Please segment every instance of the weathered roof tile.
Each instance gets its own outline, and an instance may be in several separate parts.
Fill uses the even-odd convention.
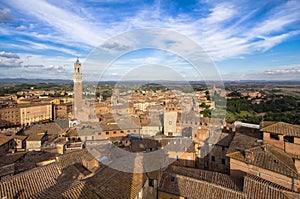
[[[270,170],[290,177],[299,178],[299,175],[296,168],[295,167],[293,160],[291,156],[280,149],[268,144],[265,144],[265,145],[235,152],[227,154],[228,157],[245,162],[245,163],[254,165],[258,167]]]
[[[261,131],[265,132],[269,132],[284,135],[289,136],[300,137],[300,126],[298,125],[289,124],[284,122],[279,122],[272,124],[265,127],[261,128]]]

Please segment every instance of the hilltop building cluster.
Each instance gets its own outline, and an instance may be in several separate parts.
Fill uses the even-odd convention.
[[[52,98],[45,98],[37,95],[27,96],[7,102],[0,110],[1,121],[0,140],[0,198],[130,198],[134,199],[147,198],[173,199],[178,198],[216,198],[261,199],[266,198],[283,199],[300,198],[300,126],[281,122],[262,121],[260,125],[238,122],[229,125],[223,120],[205,117],[201,113],[205,108],[216,109],[215,104],[206,91],[200,91],[190,94],[177,90],[132,90],[126,91],[116,88],[112,96],[104,100],[83,100],[81,64],[78,59],[74,65],[74,99],[68,97]],[[163,160],[170,163],[154,171],[134,172],[143,170],[152,163],[145,159],[138,160],[137,156],[163,151]],[[124,172],[111,167],[115,162],[120,163],[123,168],[130,167],[136,168],[133,172]],[[115,155],[116,149],[124,151]],[[215,87],[213,93],[218,91]]]

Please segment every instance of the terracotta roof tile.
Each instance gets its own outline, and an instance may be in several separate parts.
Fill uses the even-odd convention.
[[[277,122],[271,121],[262,121],[260,124],[260,128],[263,128],[274,124]]]
[[[277,123],[270,125],[267,126],[263,128],[261,128],[261,131],[265,132],[269,132],[273,133],[280,134],[288,136],[300,137],[300,126],[298,125],[294,125],[283,122],[277,122]]]
[[[57,162],[44,166],[35,168],[0,181],[0,198],[4,197],[11,198],[45,198],[40,194],[47,193],[51,199],[50,195],[65,190],[72,188],[71,184],[74,180],[72,176],[80,173],[84,175],[89,174],[82,168],[75,165],[81,163],[83,158],[88,158],[92,155],[86,150],[81,150],[62,155],[57,158]],[[73,197],[66,197],[69,198],[75,198]],[[65,177],[67,175],[70,177]]]
[[[10,136],[0,136],[0,146],[1,146],[5,144],[11,140],[14,139]]]
[[[227,153],[232,153],[237,151],[241,149],[247,149],[262,145],[263,144],[256,141],[259,140],[257,137],[255,137],[242,133],[236,132],[228,149]]]
[[[27,141],[41,141],[42,139],[45,135],[46,134],[31,134],[31,136],[30,134],[26,140]]]
[[[199,180],[203,180],[208,182],[238,191],[241,191],[243,186],[243,182],[228,175],[216,172],[198,169],[184,167],[176,166],[172,166],[170,170],[167,172],[170,172],[198,179]]]
[[[0,156],[0,166],[2,165],[6,165],[11,164],[17,161],[21,158],[26,155],[27,152],[19,152],[17,153],[7,154]]]
[[[59,170],[56,164],[52,164],[39,168],[33,169],[27,172],[22,173],[0,182],[0,197],[15,198],[29,198],[33,195],[46,189],[56,184],[56,178],[60,175]]]
[[[81,163],[82,161],[82,159],[90,159],[94,157],[89,153],[87,149],[83,149],[83,150],[74,151],[57,157],[58,165],[62,169],[67,167],[73,164],[77,163]]]
[[[291,156],[282,150],[271,145],[265,144],[267,145],[252,148],[250,149],[238,151],[233,153],[227,154],[228,157],[242,161],[248,164],[250,164],[282,174],[291,177],[297,178],[300,176],[299,175],[296,169]]]
[[[286,188],[276,184],[252,175],[249,175],[245,177],[244,182],[244,192],[246,193],[247,197],[247,198],[264,199],[287,199],[291,198],[295,199],[300,197],[299,193],[292,192],[292,191]]]
[[[287,191],[283,191],[283,195],[284,195],[286,199],[300,199],[300,194],[298,193],[291,192]]]
[[[109,199],[124,198],[135,198],[140,190],[141,190],[146,180],[146,175],[142,173],[128,173],[115,170],[109,167],[105,167],[104,169],[99,172],[94,176],[87,180],[87,185],[92,188],[97,195],[101,198]]]
[[[157,150],[159,145],[157,140],[151,139],[145,139],[141,140],[132,140],[131,143],[131,151],[133,152],[137,152],[146,151],[146,149],[150,148],[156,150]]]
[[[173,194],[179,196],[181,196],[193,199],[197,199],[202,198],[202,199],[221,198],[229,199],[233,198],[238,199],[244,199],[246,195],[242,192],[238,191],[213,183],[203,180],[172,172],[165,171],[163,175],[159,187],[159,191]]]
[[[39,124],[29,127],[31,128],[26,129],[24,133],[27,134],[34,134],[38,132],[45,131],[47,131],[47,134],[53,135],[57,135],[62,133],[65,131],[56,123],[47,123],[45,124]]]

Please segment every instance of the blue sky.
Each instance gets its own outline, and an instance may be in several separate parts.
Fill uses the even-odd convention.
[[[73,65],[78,55],[83,63],[85,74],[93,75],[99,73],[95,68],[85,65],[85,61],[91,53],[109,39],[125,32],[148,28],[160,28],[174,31],[189,38],[199,45],[214,63],[223,80],[300,80],[300,4],[298,0],[292,1],[275,0],[263,1],[197,1],[189,0],[183,1],[167,0],[161,1],[113,0],[62,1],[52,0],[46,1],[26,0],[15,0],[11,1],[5,0],[0,2],[0,68],[1,78],[48,78],[71,79]],[[197,80],[192,71],[184,69],[184,60],[168,53],[160,53],[156,50],[151,51],[141,50],[121,59],[122,64],[116,64],[117,66],[124,65],[128,67],[151,64],[175,67],[184,78],[191,80]],[[114,68],[114,72],[107,76],[107,79],[114,79],[118,75],[118,68]],[[123,47],[134,45],[132,41],[121,41]],[[108,48],[121,48],[117,45],[109,45]],[[136,35],[137,39],[143,39],[143,35]]]

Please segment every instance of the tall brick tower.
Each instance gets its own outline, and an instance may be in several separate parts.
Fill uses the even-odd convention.
[[[78,113],[82,108],[82,79],[81,66],[81,62],[80,64],[78,57],[77,60],[74,64],[74,72],[72,77],[74,84],[74,90],[73,107],[73,114],[76,119],[78,119]]]

